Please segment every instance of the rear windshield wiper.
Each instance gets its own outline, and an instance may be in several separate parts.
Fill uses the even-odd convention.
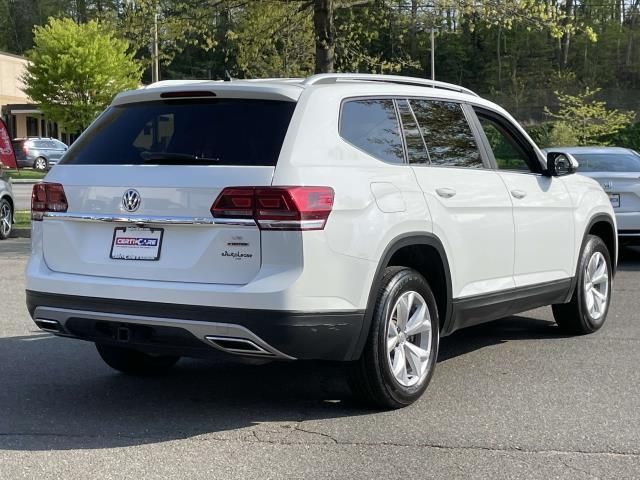
[[[200,157],[196,155],[180,153],[164,152],[141,152],[140,155],[145,164],[173,165],[188,164],[203,164],[205,165],[216,164],[220,162],[219,158]]]

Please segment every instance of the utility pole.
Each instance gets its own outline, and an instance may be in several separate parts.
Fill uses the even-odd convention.
[[[156,12],[154,15],[153,37],[152,48],[152,82],[154,83],[160,80],[159,75],[159,58],[158,35],[158,15]]]
[[[431,48],[430,52],[431,68],[431,79],[435,81],[435,43],[434,28],[432,25],[430,34]]]

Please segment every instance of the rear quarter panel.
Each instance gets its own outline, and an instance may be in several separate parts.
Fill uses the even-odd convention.
[[[287,134],[273,180],[273,185],[308,185],[331,186],[335,192],[335,202],[324,232],[304,232],[305,275],[323,271],[323,276],[330,275],[331,282],[339,286],[352,304],[365,308],[378,263],[387,247],[396,238],[408,232],[432,232],[431,217],[422,192],[409,165],[394,165],[379,161],[342,139],[339,134],[339,116],[341,104],[345,97],[344,90],[320,86],[304,92],[300,99]],[[322,289],[333,289],[333,285],[322,285]]]

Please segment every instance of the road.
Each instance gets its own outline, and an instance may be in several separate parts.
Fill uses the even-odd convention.
[[[21,184],[14,183],[12,186],[15,202],[16,200],[16,210],[30,210],[31,206],[31,193],[33,188],[33,184]]]
[[[556,330],[548,307],[460,332],[443,339],[436,374],[425,396],[413,406],[399,411],[379,412],[362,409],[351,401],[339,364],[273,363],[257,366],[220,361],[203,362],[184,360],[166,377],[139,379],[119,375],[102,364],[91,344],[53,337],[34,328],[25,309],[23,272],[29,248],[28,240],[17,239],[0,242],[0,442],[0,478],[74,479],[101,478],[187,479],[372,478],[462,479],[475,478],[591,479],[595,478],[628,479],[640,477],[640,250],[627,250],[618,275],[608,322],[599,333],[577,338],[565,337]]]

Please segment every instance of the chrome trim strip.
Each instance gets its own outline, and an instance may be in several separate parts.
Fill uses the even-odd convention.
[[[270,229],[280,229],[287,230],[285,229],[307,230],[322,229],[326,221],[324,220],[258,220],[258,224],[262,227]]]
[[[71,318],[83,318],[89,320],[99,320],[155,326],[172,326],[184,329],[212,348],[216,348],[213,342],[206,338],[210,336],[232,340],[237,339],[243,339],[249,341],[270,354],[271,357],[286,360],[294,360],[296,359],[282,352],[270,345],[244,326],[234,324],[155,317],[108,313],[40,306],[36,308],[33,317],[35,321],[45,320],[58,322],[61,328],[56,334],[63,336],[72,336],[67,333],[66,322]],[[235,354],[245,356],[258,356],[262,358],[267,355],[257,352],[253,354],[246,352],[232,352],[227,349],[223,349]]]
[[[205,217],[167,216],[120,215],[108,214],[82,213],[54,212],[47,212],[43,214],[43,218],[48,218],[60,220],[83,222],[98,222],[117,223],[135,225],[186,225],[205,226],[224,225],[239,226],[256,227],[256,222],[252,219],[237,219]]]

